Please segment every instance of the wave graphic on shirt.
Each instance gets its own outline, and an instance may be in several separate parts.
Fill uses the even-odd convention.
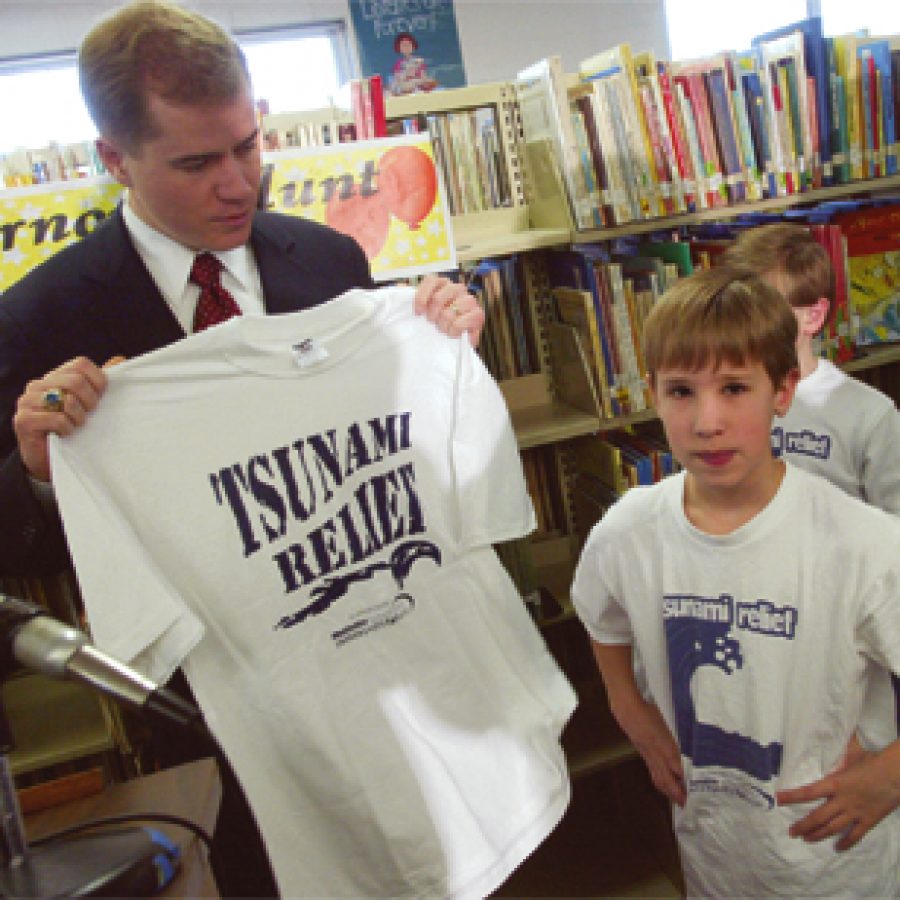
[[[428,558],[441,565],[441,551],[433,542],[416,540],[402,543],[394,549],[388,560],[373,563],[355,571],[327,579],[309,592],[313,602],[294,613],[281,618],[275,625],[275,629],[287,629],[301,623],[307,618],[327,611],[337,600],[346,595],[352,584],[370,579],[377,573],[384,570],[390,571],[397,587],[402,588],[405,580],[410,574],[413,564],[419,559]]]
[[[729,675],[744,666],[739,641],[729,636],[730,622],[706,621],[689,617],[678,617],[665,620],[665,628],[678,741],[682,751],[697,766],[717,766],[738,770],[763,781],[770,781],[781,769],[783,745],[775,741],[765,746],[747,736],[725,730],[713,724],[698,721],[691,691],[691,677],[701,666],[714,666]]]

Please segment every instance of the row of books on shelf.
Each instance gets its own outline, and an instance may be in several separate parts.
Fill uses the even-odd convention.
[[[436,162],[446,191],[449,211],[452,215],[476,213],[511,206],[513,202],[509,173],[499,125],[497,108],[493,105],[484,105],[458,111],[426,114],[394,120],[388,124],[388,133],[393,134],[429,132]]]
[[[784,218],[804,223],[829,256],[836,280],[832,311],[820,338],[819,353],[841,364],[877,345],[900,341],[900,203],[876,200],[858,201],[842,200],[799,210],[745,214],[722,222],[706,223],[667,232],[543,251],[556,320],[574,329],[604,418],[611,419],[649,409],[650,401],[642,349],[643,323],[658,298],[681,277],[714,264],[740,230]],[[523,291],[519,260],[515,255],[481,262],[462,273],[485,309],[486,322],[479,350],[490,372],[500,381],[535,373],[540,367],[533,336],[541,331],[534,319],[536,312]]]
[[[824,36],[818,15],[754,38],[750,52],[729,51],[690,61],[660,61],[648,52],[632,54],[629,44],[620,44],[580,62],[576,84],[563,72],[558,56],[548,58],[520,72],[517,79],[525,140],[552,142],[577,228],[588,229],[801,193],[809,189],[898,174],[898,120],[900,116],[900,37]]]
[[[47,147],[32,150],[22,148],[0,155],[0,173],[4,187],[11,188],[60,181],[65,181],[97,175],[105,171],[92,140],[68,144],[50,143]]]
[[[324,109],[294,113],[271,114],[266,99],[256,101],[263,143],[266,150],[278,150],[298,147],[321,146],[382,137],[388,135],[382,76],[375,75],[350,81],[350,110],[343,110],[333,105]]]
[[[591,528],[630,487],[656,483],[679,469],[665,441],[658,423],[648,423],[648,427],[612,430],[570,442],[567,454],[576,474],[567,479],[573,517],[575,548],[568,540],[566,548],[557,547],[552,555],[569,567],[573,560],[572,551],[583,545]],[[496,547],[499,556],[536,619],[545,622],[565,612],[556,598],[542,588],[542,573],[534,557],[547,558],[541,546],[559,542],[568,531],[564,514],[560,507],[564,487],[558,477],[559,456],[553,447],[523,452],[523,465],[529,492],[535,507],[537,528],[529,540],[507,542]],[[556,584],[566,595],[568,583]]]
[[[538,350],[535,344],[535,336],[540,330],[534,319],[534,314],[523,289],[519,257],[513,256],[484,260],[475,265],[466,267],[463,274],[470,292],[478,298],[485,313],[485,325],[478,349],[487,368],[499,382],[535,373],[539,370]]]

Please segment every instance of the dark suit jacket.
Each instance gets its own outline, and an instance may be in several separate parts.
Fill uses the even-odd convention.
[[[0,574],[49,574],[69,564],[59,519],[46,513],[35,499],[17,451],[12,422],[16,401],[28,383],[76,356],[86,356],[100,366],[115,354],[130,358],[182,339],[185,334],[157,289],[130,240],[119,209],[84,240],[62,250],[0,296]],[[257,212],[250,239],[260,273],[266,310],[271,314],[291,312],[319,304],[351,288],[373,286],[367,260],[355,240],[311,221],[273,213]]]

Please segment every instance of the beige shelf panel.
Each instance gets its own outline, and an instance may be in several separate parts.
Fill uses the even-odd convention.
[[[512,206],[499,209],[452,217],[453,236],[459,260],[466,262],[568,244],[571,235],[567,228],[529,228],[529,208],[525,206]]]
[[[403,96],[385,96],[385,111],[387,119],[394,119],[446,112],[450,112],[502,102],[508,99],[510,88],[506,82],[495,82],[479,85],[449,89],[433,92],[421,92]]]
[[[500,382],[500,388],[507,402],[514,431],[521,449],[545,445],[596,432],[599,417],[579,409],[565,402],[554,400],[550,388],[549,376],[543,373]]]
[[[522,231],[491,235],[485,234],[469,240],[456,239],[457,257],[462,262],[473,262],[481,259],[531,251],[566,244],[569,240],[569,232],[564,229],[530,229]],[[454,223],[454,235],[457,227]]]
[[[625,236],[677,228],[681,226],[732,218],[748,213],[775,210],[849,196],[853,194],[875,192],[880,193],[900,188],[900,174],[887,177],[854,182],[830,187],[811,190],[803,193],[712,209],[676,216],[631,222],[610,228],[581,231],[573,233],[573,241],[588,242],[609,240]]]

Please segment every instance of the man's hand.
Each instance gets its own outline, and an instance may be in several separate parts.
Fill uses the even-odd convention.
[[[456,338],[466,331],[473,347],[477,346],[484,323],[484,313],[476,298],[469,293],[464,285],[433,275],[427,275],[422,279],[417,288],[414,300],[415,313],[424,315],[444,333]]]
[[[778,805],[786,805],[824,800],[819,806],[791,826],[790,835],[813,843],[838,834],[843,835],[835,846],[836,850],[843,851],[853,847],[876,825],[900,804],[900,740],[879,753],[848,753],[841,765],[836,771],[816,782],[801,787],[777,792]]]
[[[680,751],[676,742],[657,707],[642,698],[636,698],[628,704],[628,710],[613,710],[615,717],[647,765],[652,780],[657,789],[672,802],[683,807],[687,798]]]
[[[13,423],[22,460],[30,475],[40,481],[48,482],[50,478],[49,454],[47,437],[51,433],[68,435],[85,422],[89,412],[95,408],[106,386],[106,374],[87,358],[80,357],[69,361],[38,379],[29,383],[18,401]],[[48,400],[47,391],[58,393],[59,401],[56,409]],[[121,361],[123,357],[114,357],[104,365],[111,365]]]

